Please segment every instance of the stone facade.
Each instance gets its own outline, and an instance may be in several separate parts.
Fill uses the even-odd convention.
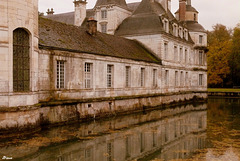
[[[206,92],[207,88],[206,57],[205,53],[207,38],[205,30],[195,21],[178,22],[172,15],[168,9],[170,5],[170,0],[154,1],[144,0],[135,7],[135,11],[128,9],[125,0],[119,1],[115,0],[113,4],[105,4],[105,1],[99,1],[92,11],[96,20],[86,21],[90,14],[84,9],[86,1],[75,1],[75,12],[82,12],[75,15],[74,22],[76,26],[58,22],[43,18],[38,18],[38,0],[11,1],[0,0],[0,14],[3,15],[0,21],[0,60],[2,65],[0,71],[0,130],[32,128],[44,124],[53,124],[84,119],[91,117],[102,117],[110,113],[125,113],[137,111],[150,107],[197,98],[203,99],[207,98]],[[155,13],[146,19],[150,7],[156,7],[156,12],[162,12],[167,15],[161,17]],[[100,30],[113,35],[103,34],[93,30]],[[107,24],[108,28],[103,28],[102,24]],[[55,19],[53,14],[50,19]],[[132,22],[137,19],[136,24]],[[146,5],[150,6],[145,10]],[[188,6],[185,11],[188,12]]]

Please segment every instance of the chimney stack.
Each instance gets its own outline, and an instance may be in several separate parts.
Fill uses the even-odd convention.
[[[171,0],[168,0],[168,8],[170,12],[171,10]]]
[[[94,18],[89,18],[87,22],[87,33],[88,33],[93,36],[95,36],[97,33],[97,22],[98,21],[94,20]]]
[[[191,0],[187,0],[187,5],[191,5]]]
[[[74,20],[74,25],[79,26],[81,26],[86,17],[86,7],[87,1],[85,0],[74,0],[73,2],[75,7]]]
[[[186,13],[186,0],[179,0],[179,21],[185,21]]]
[[[52,7],[51,10],[49,8],[46,13],[48,14],[46,15],[53,15],[54,13],[54,11]]]

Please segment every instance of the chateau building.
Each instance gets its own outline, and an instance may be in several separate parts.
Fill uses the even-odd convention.
[[[138,3],[127,4],[124,0],[97,0],[95,7],[91,9],[86,9],[87,0],[74,0],[74,12],[55,15],[53,9],[47,11],[48,15],[39,17],[38,10],[38,0],[0,0],[0,18],[0,58],[1,64],[0,73],[0,130],[8,130],[12,128],[26,128],[39,126],[43,124],[52,124],[83,119],[91,117],[101,117],[107,114],[129,112],[144,109],[149,106],[154,106],[198,98],[206,98],[207,80],[206,54],[207,38],[206,30],[198,23],[198,12],[191,4],[191,0],[179,0],[179,9],[174,16],[171,12],[171,0],[143,0]]]

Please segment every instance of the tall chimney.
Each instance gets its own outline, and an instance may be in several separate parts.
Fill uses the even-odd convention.
[[[191,0],[187,0],[187,5],[191,5]]]
[[[52,7],[51,10],[49,8],[46,13],[48,14],[46,15],[53,15],[54,13],[54,11]]]
[[[179,21],[185,21],[186,13],[186,0],[179,0]]]
[[[74,0],[73,2],[75,6],[74,21],[74,25],[79,26],[81,26],[86,17],[86,4],[87,4],[86,0]]]
[[[93,36],[95,36],[97,33],[97,22],[98,21],[94,20],[94,18],[89,18],[87,22],[87,33],[88,33]]]
[[[171,0],[168,0],[168,8],[171,12]]]

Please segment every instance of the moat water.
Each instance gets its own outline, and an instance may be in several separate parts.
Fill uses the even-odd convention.
[[[238,161],[240,157],[240,98],[209,98],[208,103],[192,104],[185,105],[124,116],[119,116],[99,121],[99,120],[88,123],[84,123],[51,128],[45,129],[30,136],[20,136],[9,139],[4,138],[4,136],[0,136],[0,160],[48,161],[123,161],[127,160],[146,161],[151,160],[160,161],[179,160],[228,161]]]

